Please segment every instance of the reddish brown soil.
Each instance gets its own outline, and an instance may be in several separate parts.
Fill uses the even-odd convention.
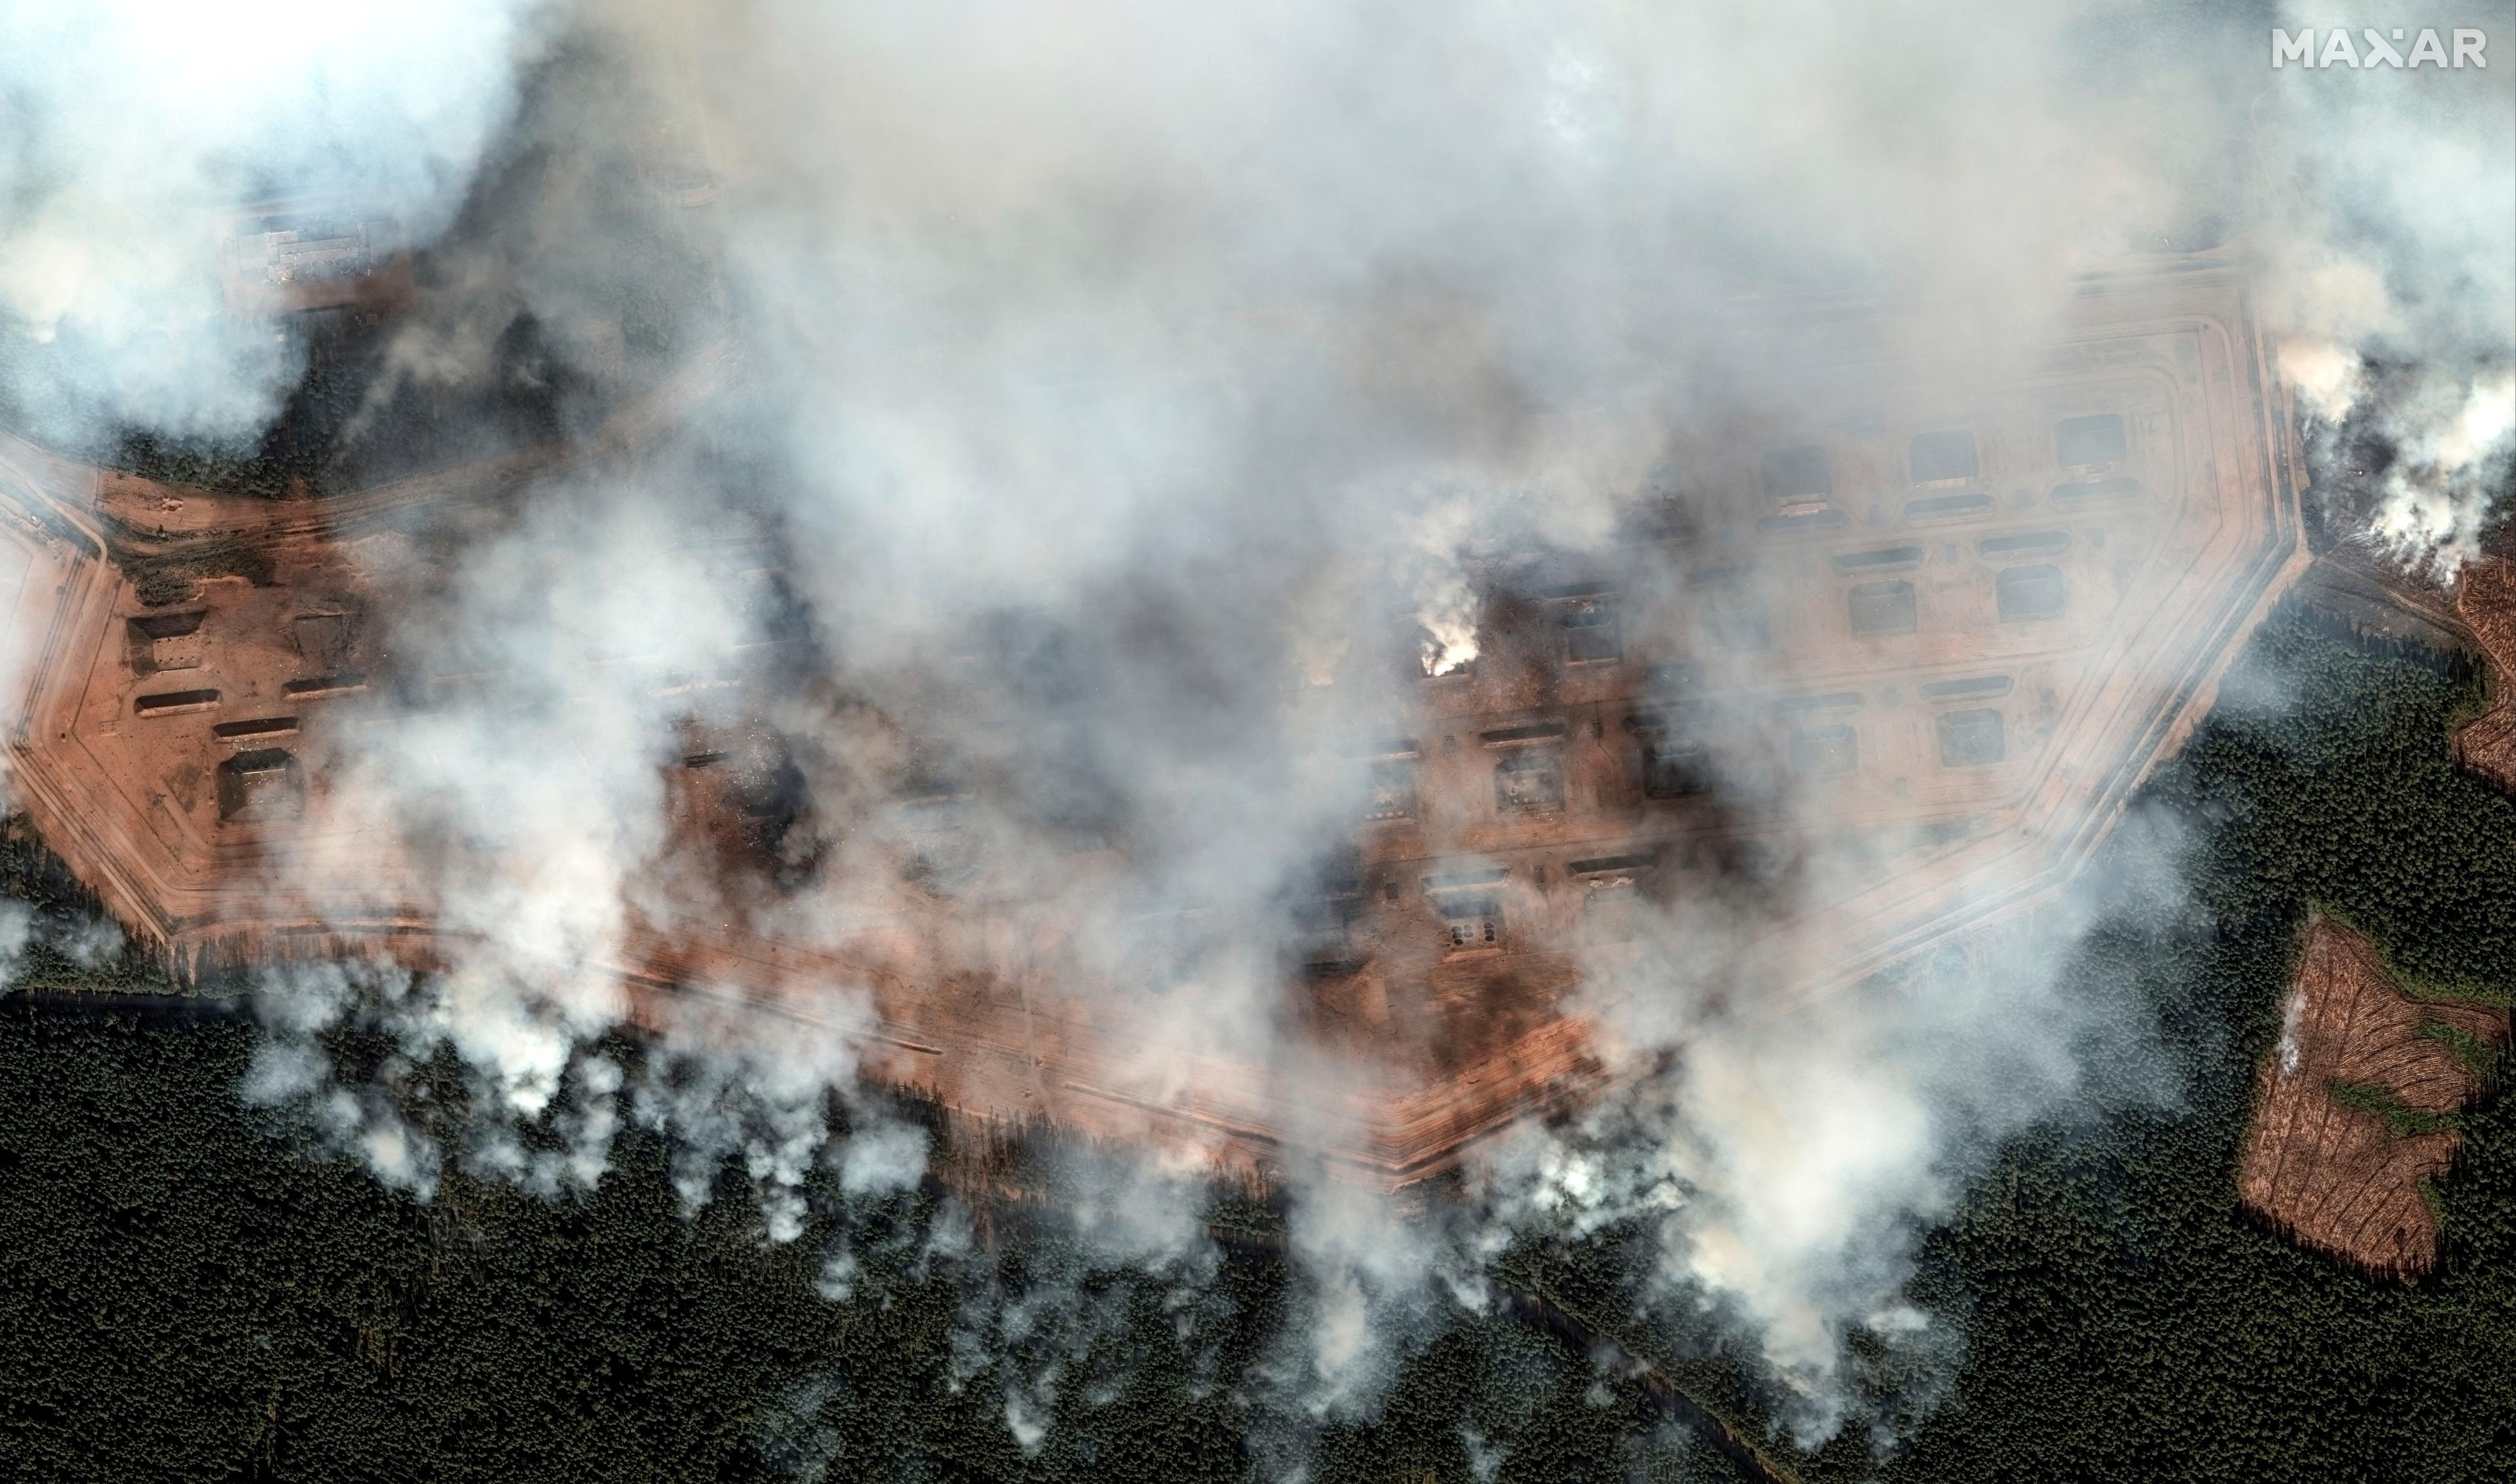
[[[2335,1083],[2383,1089],[2409,1111],[2450,1115],[2480,1095],[2481,1078],[2422,1026],[2441,1021],[2476,1039],[2504,1043],[2508,1034],[2507,1012],[2473,1005],[2413,1002],[2401,994],[2372,946],[2351,931],[2319,916],[2309,925],[2282,1037],[2258,1075],[2257,1110],[2239,1171],[2240,1202],[2292,1240],[2374,1275],[2410,1281],[2436,1268],[2439,1228],[2419,1183],[2447,1173],[2460,1137],[2451,1129],[2406,1135],[2394,1133],[2383,1116],[2335,1099]]]
[[[2456,597],[2456,613],[2485,651],[2492,669],[2489,709],[2459,730],[2453,744],[2456,763],[2511,791],[2516,791],[2516,690],[2511,690],[2511,680],[2516,680],[2516,563],[2502,557],[2476,562],[2464,572]]]
[[[988,679],[928,675],[899,715],[798,721],[857,780],[813,805],[850,823],[806,871],[760,797],[785,742],[769,728],[786,681],[757,646],[734,646],[652,694],[725,688],[671,771],[675,845],[649,861],[608,959],[650,1024],[772,1016],[861,1050],[865,1071],[992,1126],[1049,1120],[1095,1138],[1142,1140],[1260,1174],[1291,1153],[1391,1187],[1425,1178],[1514,1119],[1606,1088],[1678,1030],[1696,988],[1738,985],[1740,1013],[1779,1018],[2036,904],[2071,878],[2151,767],[2207,708],[2222,665],[2307,561],[2271,409],[2243,393],[2267,377],[2235,266],[2215,259],[2111,279],[2076,300],[2074,335],[2029,382],[1969,392],[1986,491],[1916,493],[1905,444],[1950,415],[1941,356],[1879,360],[1877,321],[1793,320],[1780,362],[1820,370],[1804,419],[1725,439],[1706,465],[1706,521],[1609,551],[1473,562],[1488,607],[1475,667],[1433,684],[1405,672],[1402,619],[1391,649],[1357,643],[1287,700],[1286,727],[1312,777],[1368,767],[1404,806],[1357,813],[1350,879],[1304,908],[1301,975],[1276,988],[1305,1039],[1295,1056],[1165,996],[1258,959],[1279,923],[1189,902],[1127,916],[1128,864],[1095,843],[1059,856],[990,850],[984,766],[944,806],[914,742],[996,707]],[[712,350],[574,448],[543,448],[327,499],[243,500],[107,474],[0,436],[0,652],[23,662],[0,681],[8,783],[48,842],[124,923],[178,967],[370,953],[432,968],[464,951],[437,929],[442,850],[398,813],[380,743],[489,683],[493,660],[413,643],[449,581],[442,554],[510,518],[517,488],[540,477],[636,459],[735,371]],[[1773,762],[1774,806],[1753,816],[1652,778],[1660,747],[1709,740]],[[1759,490],[1758,447],[1832,429],[1831,523],[1777,513]],[[2056,421],[2101,410],[2121,417],[2129,442],[2104,468],[2057,463]],[[1927,620],[1907,633],[1854,631],[1854,578],[1897,587]],[[1952,713],[1999,722],[1996,755],[1952,759],[1939,734]],[[767,538],[692,532],[733,571],[780,560]],[[1593,1041],[1583,985],[1634,1006],[1636,1028]],[[2012,572],[2066,590],[2061,610],[2006,614]],[[1790,749],[1823,737],[1824,766],[1782,788]],[[1811,870],[1840,843],[1858,869]]]

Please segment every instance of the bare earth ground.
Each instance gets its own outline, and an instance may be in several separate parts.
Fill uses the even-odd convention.
[[[2502,557],[2475,563],[2465,570],[2456,597],[2456,612],[2487,653],[2492,671],[2490,708],[2458,731],[2453,743],[2456,763],[2504,788],[2516,792],[2516,692],[2511,692],[2510,677],[2516,677],[2516,563]]]
[[[1758,986],[1740,1013],[1775,1020],[2030,910],[2071,877],[2147,774],[2208,707],[2224,664],[2307,563],[2289,443],[2254,389],[2273,384],[2233,259],[2110,276],[2026,383],[1989,364],[1973,425],[1982,489],[1941,491],[1911,479],[1906,441],[1945,419],[1941,354],[1879,360],[1870,318],[1798,320],[1777,350],[1826,406],[1769,434],[1807,439],[1830,462],[1823,510],[1766,492],[1750,436],[1709,462],[1702,521],[1655,527],[1612,551],[1480,558],[1480,655],[1466,670],[1425,677],[1403,617],[1293,693],[1286,723],[1321,779],[1364,769],[1374,801],[1301,909],[1300,976],[1281,986],[1311,1056],[1279,1057],[1207,1032],[1169,996],[1268,956],[1269,913],[1138,893],[1128,861],[1086,839],[1044,868],[989,847],[1000,780],[926,778],[917,751],[1009,704],[1002,676],[901,676],[899,715],[860,715],[809,743],[863,758],[861,786],[823,802],[863,823],[841,860],[790,897],[754,807],[788,744],[767,722],[787,680],[764,644],[710,656],[702,682],[728,690],[725,737],[691,736],[672,777],[676,841],[604,962],[652,1022],[765,1016],[868,1049],[867,1072],[990,1125],[1048,1120],[1094,1138],[1143,1140],[1261,1178],[1292,1150],[1392,1189],[1428,1177],[1483,1136],[1649,1067],[1698,980]],[[433,715],[493,705],[494,659],[425,640],[452,552],[502,530],[522,485],[646,457],[735,370],[713,349],[584,440],[319,500],[232,498],[105,474],[0,434],[0,633],[24,669],[0,681],[23,711],[0,751],[41,837],[174,967],[370,954],[436,969],[465,938],[438,932],[440,841],[406,827],[382,769]],[[1787,760],[1806,742],[1808,774],[1751,816],[1654,762],[1660,754]],[[1732,913],[1715,965],[1649,952],[1654,904],[1730,904],[1743,882],[1777,908]],[[734,513],[692,538],[710,571],[774,571],[780,544]],[[2059,426],[2091,415],[2118,425],[2114,458],[2063,464]],[[1840,843],[1872,866],[1804,892],[1776,883]],[[670,698],[691,682],[589,654],[609,685]],[[1904,625],[1868,633],[1854,605],[1876,588],[1904,604]],[[1589,984],[1622,1007],[1594,1043]]]
[[[2403,996],[2373,947],[2354,932],[2319,915],[2311,921],[2285,1010],[2283,1036],[2258,1074],[2257,1115],[2247,1136],[2239,1174],[2239,1201],[2289,1238],[2373,1275],[2411,1281],[2436,1268],[2439,1252],[2439,1225],[2419,1182],[2446,1174],[2460,1139],[2451,1125],[2398,1132],[2384,1114],[2343,1100],[2352,1088],[2378,1092],[2400,1106],[2395,1124],[2454,1113],[2482,1092],[2482,1078],[2425,1026],[2438,1022],[2476,1039],[2503,1045],[2510,1032],[2507,1011],[2476,1005],[2415,1002]]]

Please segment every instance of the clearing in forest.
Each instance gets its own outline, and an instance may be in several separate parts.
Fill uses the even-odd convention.
[[[2510,678],[2516,676],[2516,563],[2502,557],[2472,563],[2462,574],[2456,592],[2456,613],[2486,652],[2492,672],[2489,708],[2457,731],[2453,746],[2456,763],[2508,790],[2516,792],[2516,695],[2510,695]]]
[[[2285,1008],[2282,1036],[2258,1074],[2257,1109],[2238,1173],[2240,1202],[2290,1239],[2373,1275],[2411,1281],[2436,1268],[2440,1227],[2420,1183],[2446,1174],[2459,1141],[2453,1115],[2481,1095],[2485,1079],[2472,1060],[2506,1043],[2508,1012],[2479,1005],[2413,1001],[2404,995],[2368,940],[2318,913],[2310,919],[2298,967]]]

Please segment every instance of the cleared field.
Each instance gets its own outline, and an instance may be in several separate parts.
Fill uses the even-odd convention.
[[[2246,1138],[2239,1178],[2240,1202],[2291,1239],[2376,1276],[2410,1281],[2435,1269],[2439,1255],[2439,1223],[2420,1183],[2447,1174],[2460,1141],[2451,1116],[2479,1098],[2484,1078],[2456,1052],[2453,1041],[2504,1045],[2510,1026],[2505,1010],[2467,1004],[2414,1002],[2404,995],[2368,940],[2320,914],[2311,921],[2286,1003],[2282,1037],[2258,1072],[2257,1112]]]
[[[2456,763],[2505,788],[2516,792],[2516,697],[2510,694],[2508,678],[2516,673],[2516,564],[2499,557],[2467,567],[2456,594],[2456,613],[2488,655],[2493,675],[2489,708],[2458,731],[2453,742]]]

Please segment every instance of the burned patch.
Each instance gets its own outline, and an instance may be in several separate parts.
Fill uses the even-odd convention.
[[[219,766],[216,784],[220,818],[224,823],[252,824],[295,819],[303,813],[304,793],[302,771],[294,754],[280,748],[258,748],[238,753]]]
[[[683,754],[675,785],[689,823],[707,843],[720,869],[754,876],[782,891],[796,890],[815,878],[827,846],[815,827],[815,802],[807,776],[782,739],[764,728],[750,728],[708,742],[694,742]]]
[[[126,620],[126,640],[133,671],[144,676],[167,671],[199,669],[204,663],[204,638],[200,631],[207,615],[205,609],[188,612],[136,616]]]
[[[1980,469],[1975,437],[1971,431],[1959,429],[1924,433],[1912,439],[1908,449],[1912,484],[1923,487],[1975,479]]]
[[[1760,486],[1767,499],[1777,501],[1829,497],[1832,492],[1831,466],[1826,449],[1816,444],[1798,444],[1774,447],[1762,456],[1759,469]]]
[[[2065,418],[2056,425],[2057,461],[2065,467],[2103,467],[2122,461],[2128,455],[2123,421],[2119,414],[2107,413]]]

